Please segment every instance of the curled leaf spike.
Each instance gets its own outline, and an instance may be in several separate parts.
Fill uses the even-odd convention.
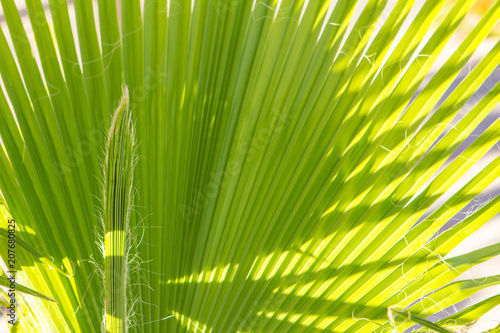
[[[132,201],[133,173],[135,158],[135,135],[129,105],[128,91],[125,87],[121,102],[113,117],[107,143],[104,170],[104,253],[105,289],[105,305],[106,317],[105,322],[106,332],[127,332],[127,327],[127,291],[128,252],[129,244],[129,224]]]

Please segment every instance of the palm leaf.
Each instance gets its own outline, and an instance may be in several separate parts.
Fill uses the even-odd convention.
[[[474,4],[473,0],[386,1],[265,0],[261,1],[211,0],[131,0],[123,2],[76,0],[72,3],[50,0],[50,17],[40,0],[26,0],[32,39],[13,0],[1,0],[5,20],[0,33],[0,138],[0,190],[9,214],[17,220],[19,275],[31,294],[51,296],[43,300],[21,295],[17,330],[75,332],[368,332],[426,328],[443,332],[470,325],[499,303],[497,295],[433,322],[430,317],[499,281],[495,275],[483,281],[454,281],[470,268],[499,254],[500,242],[453,258],[448,254],[500,211],[500,196],[486,197],[500,172],[498,157],[478,165],[494,150],[499,138],[499,121],[489,122],[486,130],[477,132],[499,102],[500,85],[490,79],[500,62],[499,42],[466,75],[462,72],[500,19],[500,1],[494,3],[441,66],[437,61]],[[118,127],[112,116],[121,110],[122,86],[130,93],[123,122]],[[477,91],[486,85],[490,91],[478,97]],[[115,326],[105,314],[126,324]],[[134,141],[138,158],[135,170]]]

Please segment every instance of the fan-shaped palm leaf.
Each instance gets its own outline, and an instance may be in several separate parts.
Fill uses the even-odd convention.
[[[29,332],[362,332],[404,330],[417,323],[441,333],[469,325],[499,303],[498,295],[457,312],[443,313],[438,323],[431,323],[429,317],[500,281],[496,275],[483,280],[452,281],[471,267],[500,254],[500,243],[452,258],[450,251],[499,212],[500,196],[484,196],[500,173],[498,156],[467,178],[477,161],[494,149],[499,137],[500,124],[493,120],[483,132],[476,131],[500,100],[500,87],[488,79],[500,63],[499,42],[459,81],[453,83],[500,18],[500,2],[494,0],[483,18],[427,82],[422,84],[475,1],[469,0],[388,1],[202,0],[125,0],[118,8],[113,0],[77,0],[72,3],[50,0],[50,18],[39,0],[25,0],[30,24],[22,20],[14,0],[0,0],[6,18],[0,34],[0,138],[0,189],[9,213],[17,222],[19,281],[29,289],[19,289],[17,330]],[[112,122],[117,105],[129,111]],[[489,92],[479,97],[476,93],[486,82]],[[130,95],[121,101],[123,85]],[[139,159],[134,171],[134,148]]]

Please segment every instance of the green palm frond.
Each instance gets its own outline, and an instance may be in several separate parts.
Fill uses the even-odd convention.
[[[500,302],[498,294],[464,308],[460,303],[477,292],[500,282],[499,275],[478,280],[455,280],[471,268],[500,254],[500,242],[455,257],[450,252],[500,212],[500,196],[487,196],[500,174],[500,157],[490,158],[500,138],[500,121],[487,121],[500,100],[500,85],[492,78],[500,62],[500,41],[466,72],[473,56],[500,20],[500,2],[493,0],[479,22],[443,62],[439,62],[476,0],[364,0],[256,0],[124,0],[72,1],[49,0],[50,16],[40,0],[25,0],[30,23],[28,30],[14,0],[0,0],[5,19],[0,32],[0,190],[7,213],[0,226],[0,242],[7,244],[6,218],[15,217],[19,282],[17,331],[34,332],[314,332],[376,332],[430,330],[448,332],[468,327]],[[1,304],[8,304],[10,298],[2,293]],[[7,261],[7,250],[1,250],[0,256]]]

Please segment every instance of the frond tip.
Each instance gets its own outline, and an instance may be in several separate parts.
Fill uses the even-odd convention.
[[[409,311],[402,311],[398,310],[391,306],[388,309],[388,317],[390,321],[395,327],[397,326],[396,319],[398,316],[402,318],[406,321],[411,321],[421,325],[434,331],[442,333],[452,333],[452,332],[443,327],[424,319],[417,316],[413,314]]]

